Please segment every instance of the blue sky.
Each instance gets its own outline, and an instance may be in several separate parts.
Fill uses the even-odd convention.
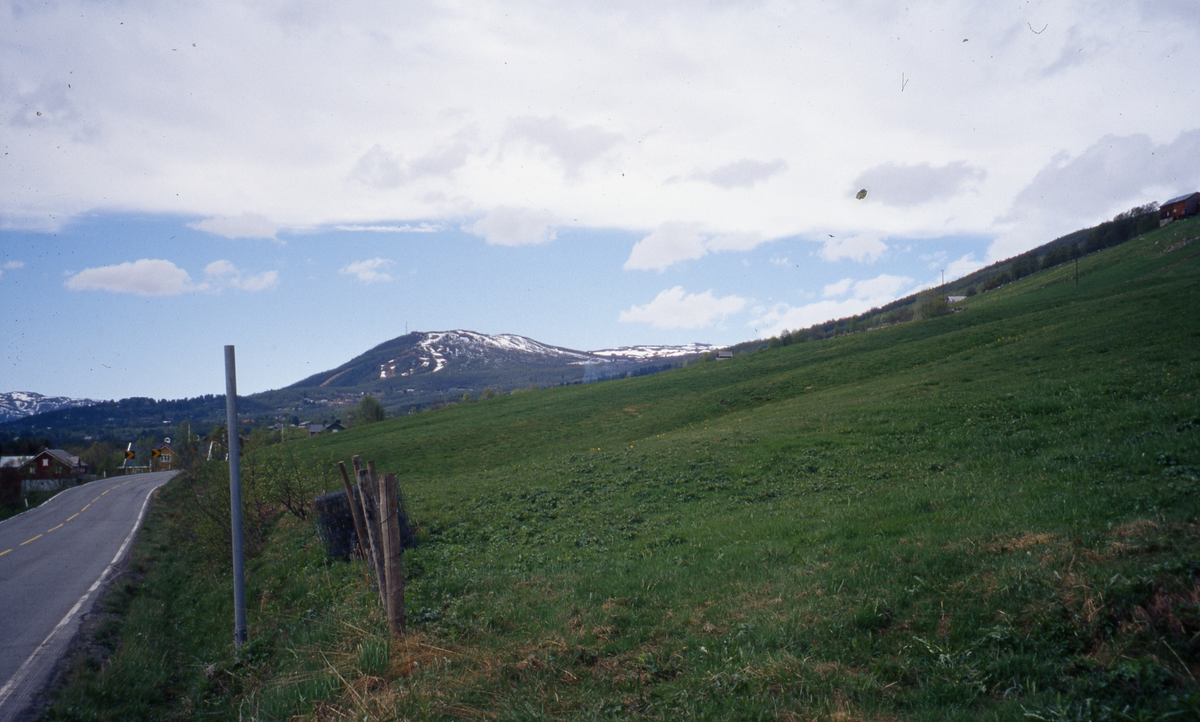
[[[1137,205],[1200,189],[1199,17],[1185,0],[1117,3],[1074,0],[1015,4],[850,2],[818,8],[763,2],[626,2],[358,3],[352,7],[285,0],[249,3],[8,2],[0,2],[0,323],[4,343],[0,389],[89,398],[173,398],[223,392],[223,345],[238,346],[240,392],[250,393],[287,385],[409,330],[513,333],[584,351],[650,342],[731,344],[856,313],[1006,258]]]
[[[980,257],[987,247],[985,239],[947,238],[908,244],[873,262],[822,259],[823,243],[795,238],[763,243],[748,251],[711,253],[658,270],[625,269],[639,236],[614,230],[568,229],[541,245],[498,246],[458,228],[423,232],[327,231],[255,240],[215,238],[179,219],[123,215],[80,218],[55,234],[4,231],[1,286],[10,308],[2,321],[6,362],[21,391],[94,398],[145,396],[173,398],[223,392],[223,346],[235,344],[239,360],[239,391],[247,393],[281,387],[339,364],[377,344],[411,330],[469,329],[489,333],[516,333],[561,346],[588,351],[642,343],[734,343],[763,336],[793,317],[790,328],[846,314],[868,302],[875,305],[938,280],[952,255]]]

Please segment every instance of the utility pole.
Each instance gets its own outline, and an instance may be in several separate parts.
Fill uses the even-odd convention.
[[[226,384],[226,407],[229,455],[231,502],[231,521],[234,588],[235,621],[234,638],[235,649],[241,647],[247,640],[246,606],[245,597],[240,458],[237,410],[236,372],[234,345],[225,345]]]

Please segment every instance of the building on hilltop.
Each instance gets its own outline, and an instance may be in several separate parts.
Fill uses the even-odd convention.
[[[1182,219],[1196,215],[1200,212],[1200,192],[1193,193],[1168,200],[1161,205],[1159,210],[1160,216],[1160,226],[1165,225],[1173,221]]]

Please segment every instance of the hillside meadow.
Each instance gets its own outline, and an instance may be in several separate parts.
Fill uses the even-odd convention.
[[[409,635],[392,642],[364,564],[327,559],[312,521],[259,505],[265,537],[247,573],[251,643],[232,651],[232,595],[228,569],[204,531],[205,473],[178,479],[163,491],[135,551],[131,575],[105,603],[116,616],[96,636],[110,653],[80,654],[48,719],[266,719],[1177,720],[1200,716],[1200,398],[1200,220],[1174,224],[1078,261],[1048,270],[967,300],[960,313],[692,366],[654,376],[512,395],[384,422],[274,449],[324,470],[321,485],[339,489],[334,464],[356,454],[397,475],[420,530],[418,547],[405,553]]]

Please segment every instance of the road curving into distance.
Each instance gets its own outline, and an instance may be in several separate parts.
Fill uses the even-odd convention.
[[[62,491],[41,506],[0,523],[0,722],[16,719],[45,685],[109,576],[127,553],[148,507],[151,493],[179,472],[161,472],[103,479]]]

